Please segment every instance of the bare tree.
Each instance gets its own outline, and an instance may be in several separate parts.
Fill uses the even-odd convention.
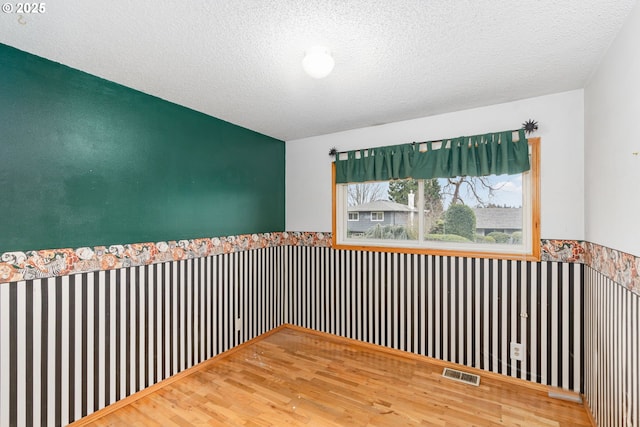
[[[478,177],[460,176],[462,177],[448,178],[446,183],[442,189],[442,193],[451,196],[451,204],[465,204],[462,195],[464,194],[473,198],[477,202],[478,206],[486,207],[488,203],[479,192],[484,189],[488,192],[489,198],[493,196],[495,191],[500,189],[503,185],[491,185],[487,177]]]
[[[379,183],[362,183],[358,184],[348,184],[348,202],[349,206],[355,206],[381,199],[386,200],[386,192],[384,187]]]

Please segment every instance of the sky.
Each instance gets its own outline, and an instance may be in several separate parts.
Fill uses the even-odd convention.
[[[522,207],[522,174],[510,175],[491,176],[487,177],[488,184],[496,189],[491,197],[488,190],[483,190],[480,185],[476,188],[480,188],[479,193],[480,197],[488,203],[492,203],[500,206],[505,205],[509,207]],[[473,197],[463,192],[463,198],[468,206],[475,207],[477,203]],[[444,204],[445,210],[450,202],[450,198],[445,197]],[[439,179],[442,188],[446,183],[446,179]]]
[[[497,176],[493,175],[486,178],[489,185],[496,189],[490,196],[489,191],[481,186],[476,186],[479,195],[487,204],[492,203],[499,206],[518,207],[522,207],[522,173],[515,175],[503,175]],[[467,205],[471,207],[477,207],[477,202],[465,187],[462,192],[462,197]],[[388,182],[381,182],[379,183],[373,183],[368,185],[380,185],[382,188],[383,199],[388,199]],[[443,200],[443,206],[446,210],[450,203],[451,196],[444,195]],[[442,189],[447,183],[447,179],[438,179]]]

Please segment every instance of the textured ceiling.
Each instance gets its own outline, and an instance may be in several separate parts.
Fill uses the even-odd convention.
[[[636,0],[272,0],[191,0],[66,0],[46,3],[46,13],[39,15],[0,14],[0,38],[1,42],[277,138],[287,140],[498,103],[584,87]],[[320,44],[332,50],[336,63],[333,73],[321,81],[308,77],[300,67],[305,48]]]

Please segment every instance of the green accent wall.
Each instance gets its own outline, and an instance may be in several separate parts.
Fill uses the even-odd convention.
[[[284,142],[68,67],[0,44],[0,252],[162,241],[276,231],[284,231],[285,165],[285,146]]]

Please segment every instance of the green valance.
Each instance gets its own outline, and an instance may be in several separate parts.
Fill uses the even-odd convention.
[[[524,129],[517,131],[510,131],[442,140],[356,150],[336,155],[336,183],[375,181],[410,178],[418,179],[447,178],[459,176],[479,176],[523,173],[530,169],[528,145]],[[513,139],[513,132],[517,132],[518,140]],[[439,143],[441,144],[439,148],[432,148]]]

